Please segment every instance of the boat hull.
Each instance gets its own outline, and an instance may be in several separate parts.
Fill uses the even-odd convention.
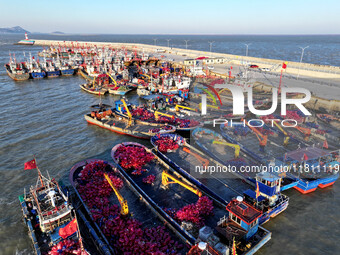
[[[87,87],[83,84],[79,86],[81,87],[80,88],[85,91],[92,94],[98,95],[101,96],[99,95],[104,95],[109,91],[106,89],[102,89],[98,90],[85,88]]]
[[[95,125],[100,127],[111,131],[122,135],[126,135],[137,138],[142,139],[146,139],[148,140],[156,134],[156,133],[139,132],[137,131],[126,129],[121,128],[114,125],[110,125],[102,122],[87,115],[85,115],[85,120],[90,124]],[[176,130],[173,126],[173,129],[169,130],[163,130],[162,133],[172,133],[176,131]]]
[[[6,71],[9,77],[16,81],[21,81],[28,80],[30,77],[29,73],[15,74],[11,72],[8,66],[9,65],[5,65]]]
[[[85,79],[89,81],[93,81],[94,77],[91,77],[91,76],[87,74],[87,72],[82,69],[79,69],[79,72],[81,76]]]
[[[70,76],[74,75],[75,71],[74,69],[67,69],[65,70],[60,70],[62,76]]]
[[[110,94],[119,95],[124,95],[133,90],[131,89],[122,91],[118,90],[109,89],[108,91]]]
[[[45,77],[46,75],[46,73],[44,72],[31,72],[30,74],[33,80],[34,79],[41,79]]]
[[[303,194],[307,194],[315,191],[318,187],[323,188],[330,186],[339,178],[339,173],[326,177],[321,177],[317,179],[313,180],[308,180],[301,178],[298,176],[291,174],[287,175],[296,182],[295,183],[294,185],[289,185],[289,187],[285,187],[284,190],[285,190],[292,187],[299,191],[299,192]],[[239,145],[242,151],[243,151],[251,157],[259,162],[264,163],[265,163],[259,154],[247,148],[242,144],[224,132],[223,131],[223,123],[220,127],[222,135],[226,140],[232,143],[237,144]],[[298,140],[294,139],[291,140],[294,140],[297,144]]]
[[[43,253],[41,253],[37,238],[35,234],[35,232],[33,228],[32,222],[30,217],[26,217],[28,216],[28,211],[26,202],[24,198],[24,195],[20,195],[22,196],[19,196],[19,200],[21,207],[24,219],[24,223],[27,225],[29,232],[29,234],[33,243],[33,247],[35,251],[36,255],[40,255]]]
[[[46,71],[46,77],[49,78],[53,78],[61,76],[60,75],[60,71],[59,70],[57,71]]]
[[[302,179],[298,180],[298,183],[294,188],[303,194],[307,194],[312,192],[316,190],[319,186],[319,188],[324,188],[332,186],[339,177],[339,173],[329,177],[317,179],[315,180],[306,180]]]

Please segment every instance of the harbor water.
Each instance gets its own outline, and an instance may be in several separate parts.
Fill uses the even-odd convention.
[[[0,254],[33,254],[26,227],[21,220],[22,215],[17,197],[32,184],[36,181],[37,174],[35,170],[23,170],[25,162],[36,156],[39,167],[44,174],[48,170],[49,174],[57,179],[62,178],[67,179],[69,169],[76,163],[88,158],[99,158],[110,161],[110,151],[115,144],[125,141],[136,141],[150,147],[151,143],[121,135],[87,124],[83,116],[89,111],[89,106],[99,102],[99,98],[80,90],[79,85],[85,81],[79,76],[16,82],[8,77],[3,66],[9,59],[9,52],[14,53],[18,60],[22,59],[24,51],[27,57],[29,51],[34,55],[43,48],[28,46],[15,46],[14,43],[21,39],[22,35],[0,35],[0,110],[0,176]],[[263,247],[257,254],[338,254],[340,250],[340,184],[338,180],[334,186],[305,195],[293,190],[285,192],[290,198],[290,205],[284,213],[265,224],[265,228],[272,232],[272,240]],[[340,61],[340,36],[203,36],[127,35],[77,36],[65,35],[55,36],[38,34],[31,37],[58,40],[113,41],[124,42],[153,43],[153,38],[158,38],[157,44],[166,46],[168,37],[172,46],[185,48],[184,40],[190,40],[189,44],[192,49],[209,51],[208,41],[215,41],[213,51],[244,55],[245,49],[243,43],[253,42],[249,51],[249,56],[283,59],[299,62],[299,46],[310,45],[309,52],[304,60],[309,63],[339,65]],[[120,97],[103,96],[103,103],[111,104]]]

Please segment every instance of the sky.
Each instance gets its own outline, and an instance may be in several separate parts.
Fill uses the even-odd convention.
[[[211,0],[172,0],[168,1],[140,0],[101,0],[81,0],[28,1],[20,0],[0,0],[0,27],[7,27],[20,26],[31,32],[42,32],[47,33],[57,31],[68,33],[77,33],[131,34],[340,34],[340,0],[223,0],[219,1]]]

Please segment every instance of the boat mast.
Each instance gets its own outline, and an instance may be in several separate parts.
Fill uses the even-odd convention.
[[[36,168],[38,172],[38,176],[41,183],[44,188],[45,186],[43,180],[42,175],[39,168],[38,167],[37,162],[35,157],[34,155],[34,159],[36,164]]]

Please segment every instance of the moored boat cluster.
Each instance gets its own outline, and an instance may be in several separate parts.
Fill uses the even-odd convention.
[[[75,199],[79,204],[76,214],[85,215],[98,242],[96,254],[147,254],[253,254],[269,241],[272,233],[261,226],[288,208],[289,198],[283,191],[292,188],[304,194],[330,186],[338,179],[340,157],[338,144],[339,119],[328,113],[315,112],[307,118],[300,110],[292,108],[283,116],[277,113],[267,116],[257,117],[250,113],[234,116],[230,96],[226,90],[215,88],[216,83],[233,85],[234,79],[223,80],[208,73],[196,75],[187,67],[183,67],[163,58],[156,58],[140,52],[130,52],[123,48],[51,48],[40,52],[39,57],[50,58],[41,64],[33,58],[26,62],[17,63],[12,58],[6,67],[10,76],[18,79],[26,73],[32,76],[34,68],[47,71],[67,65],[78,71],[88,82],[80,87],[89,93],[99,95],[100,103],[93,106],[84,119],[89,123],[119,134],[150,140],[150,147],[130,141],[114,145],[111,152],[112,163],[97,159],[86,160],[75,165],[70,172],[70,180]],[[43,188],[37,187],[21,198],[24,215],[31,201],[37,208],[41,202],[35,192]],[[44,245],[45,249],[53,252],[70,238],[67,236],[47,245],[37,242],[36,250]],[[112,105],[102,104],[102,96],[107,93],[123,96]],[[135,89],[145,104],[131,104],[127,93]],[[135,203],[146,205],[146,213],[154,223],[150,226],[148,218],[135,216],[142,213],[135,210]],[[79,243],[75,247],[83,252],[89,252],[81,242],[80,231],[74,231],[72,240]],[[259,107],[265,108],[271,102],[261,93],[254,102]],[[207,97],[208,114],[203,114],[201,96]],[[59,223],[48,232],[52,239],[58,229],[66,227]],[[298,125],[279,125],[282,120],[294,120]],[[230,121],[215,122],[216,118],[234,120],[234,124]],[[139,200],[128,195],[131,190]],[[51,193],[46,191],[45,197],[50,195],[53,208]],[[29,213],[34,215],[34,209],[30,207]],[[69,206],[68,199],[63,197],[65,203]],[[67,222],[72,222],[73,216]]]

